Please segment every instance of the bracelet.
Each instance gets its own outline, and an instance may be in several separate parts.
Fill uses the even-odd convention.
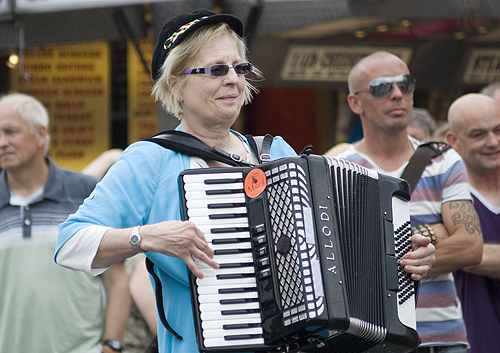
[[[426,237],[430,237],[431,241],[432,244],[435,245],[437,240],[437,238],[433,229],[429,224],[422,224],[424,225],[420,225],[417,227],[412,227],[412,233],[415,234],[420,234]]]

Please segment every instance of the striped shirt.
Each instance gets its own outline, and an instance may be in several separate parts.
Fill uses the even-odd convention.
[[[101,277],[94,277],[85,273],[66,269],[54,263],[53,258],[58,230],[58,224],[64,221],[70,213],[75,212],[96,185],[97,179],[59,168],[49,159],[49,178],[43,189],[29,198],[12,196],[6,182],[6,171],[0,173],[0,352],[61,353],[100,353],[105,324],[102,283]]]
[[[421,280],[417,306],[417,329],[423,346],[439,346],[444,345],[467,344],[466,332],[462,314],[461,305],[456,292],[453,273],[438,276],[425,278]],[[442,222],[441,209],[442,203],[459,200],[471,200],[468,179],[465,166],[460,156],[452,148],[431,160],[430,164],[426,167],[412,195],[410,202],[410,215],[412,227],[427,223],[433,223]],[[389,172],[383,170],[369,157],[359,152],[351,145],[348,149],[341,153],[337,158],[345,159],[381,173],[399,178],[407,164],[406,163],[396,170]],[[409,137],[414,149],[418,148],[419,141]]]

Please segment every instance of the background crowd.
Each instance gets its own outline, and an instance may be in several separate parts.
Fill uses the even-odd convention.
[[[200,231],[189,222],[181,221],[176,178],[183,169],[226,166],[220,162],[180,154],[146,141],[137,142],[125,150],[108,150],[79,174],[59,168],[47,156],[50,140],[48,133],[49,118],[46,110],[35,98],[21,94],[11,94],[0,99],[0,317],[0,352],[154,352],[192,352],[197,351],[187,275],[187,267],[200,279],[202,266],[218,267],[217,260]],[[411,224],[414,228],[413,251],[400,263],[415,279],[421,281],[417,310],[417,328],[422,344],[415,352],[494,352],[500,345],[500,320],[500,162],[500,84],[490,85],[480,92],[459,97],[449,108],[447,124],[438,124],[427,110],[413,107],[414,82],[407,66],[399,57],[385,52],[376,52],[357,63],[350,72],[348,102],[351,110],[360,117],[363,137],[359,141],[332,148],[326,155],[347,159],[384,174],[399,177],[419,144],[426,141],[445,141],[452,147],[427,165],[410,201]],[[154,95],[166,110],[180,119],[178,130],[190,133],[208,144],[237,155],[252,163],[260,159],[245,137],[231,128],[243,105],[250,103],[254,89],[247,78],[248,74],[262,76],[248,61],[241,22],[235,17],[201,10],[175,17],[165,24],[153,54]],[[155,298],[142,252],[147,252],[163,285],[163,301],[171,329],[157,323]],[[281,137],[275,137],[270,150],[273,159],[297,154]]]

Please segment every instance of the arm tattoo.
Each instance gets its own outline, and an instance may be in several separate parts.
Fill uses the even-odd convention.
[[[449,210],[456,210],[452,215],[452,220],[454,225],[458,224],[463,223],[467,232],[470,234],[479,233],[481,234],[480,222],[476,212],[471,201],[451,201],[449,204]]]

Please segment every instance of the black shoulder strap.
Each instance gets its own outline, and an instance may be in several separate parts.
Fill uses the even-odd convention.
[[[207,160],[215,160],[233,166],[251,166],[251,164],[245,161],[239,156],[235,154],[229,153],[216,147],[211,147],[192,135],[181,131],[173,130],[170,130],[161,132],[144,141],[149,141],[154,142],[166,148],[191,156],[195,156]]]
[[[172,130],[168,130],[155,135],[151,139],[144,140],[156,143],[166,148],[191,156],[196,156],[204,159],[219,161],[234,166],[249,166],[252,165],[242,160],[242,158],[234,154],[231,154],[216,147],[210,147],[194,136],[180,131]],[[154,271],[154,263],[148,258],[146,258],[146,266],[148,271],[153,277],[155,284],[155,294],[158,313],[160,320],[166,329],[177,339],[182,340],[182,336],[176,333],[168,323],[166,318],[163,304],[162,285],[160,279]],[[265,161],[270,161],[270,149],[273,139],[271,135],[264,136],[261,141],[258,136],[257,138],[261,143],[257,144],[256,140],[251,135],[246,135],[252,149],[255,153],[259,161],[259,164]]]
[[[264,136],[259,136],[253,137],[255,136],[249,135],[245,135],[253,151],[257,157],[260,164],[271,161],[270,148],[273,141],[273,135],[267,134]]]
[[[163,304],[162,291],[162,285],[160,279],[154,271],[154,264],[150,259],[146,257],[146,267],[148,271],[153,277],[155,284],[155,294],[157,306],[158,313],[160,320],[167,330],[169,332],[176,338],[180,340],[183,340],[182,336],[181,336],[174,331],[168,323],[166,318]]]
[[[413,155],[410,159],[401,176],[401,178],[406,180],[410,186],[410,193],[414,193],[413,192],[417,184],[420,179],[423,172],[428,164],[429,164],[430,160],[438,156],[452,147],[443,142],[439,142],[431,141],[419,145],[417,149]]]

